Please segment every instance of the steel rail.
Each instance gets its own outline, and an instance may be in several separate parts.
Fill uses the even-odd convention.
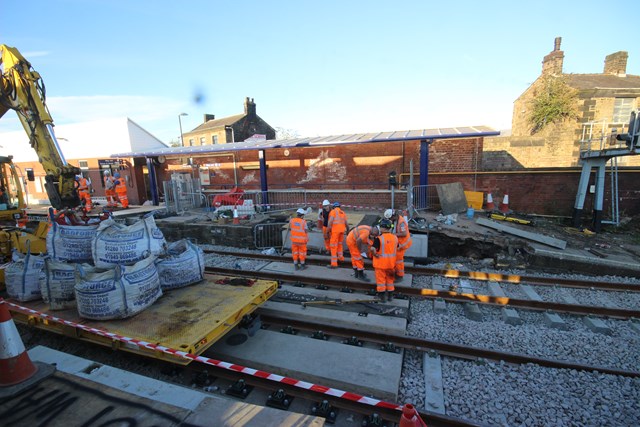
[[[596,371],[608,374],[635,378],[640,377],[640,371],[630,371],[599,366],[589,365],[545,358],[536,357],[528,355],[454,344],[408,336],[350,329],[334,325],[286,318],[271,314],[261,314],[260,309],[256,310],[260,315],[261,321],[266,324],[276,324],[309,331],[316,331],[320,330],[325,334],[350,338],[354,336],[365,341],[383,344],[391,343],[402,348],[421,351],[435,351],[444,355],[467,359],[492,359],[517,364],[533,363],[541,366],[562,369],[572,369],[584,371]]]
[[[623,283],[592,280],[580,280],[552,277],[535,276],[476,271],[466,271],[451,269],[445,269],[413,266],[409,265],[405,265],[405,271],[412,274],[422,275],[437,276],[448,278],[467,278],[471,280],[482,281],[493,281],[514,284],[529,284],[543,286],[552,286],[567,287],[585,289],[594,289],[612,291],[640,292],[640,285]],[[277,262],[290,262],[291,258],[277,255],[269,255],[253,253],[227,252],[208,250],[204,250],[205,253],[219,254],[227,256],[232,255],[249,258],[267,260]],[[320,260],[311,258],[307,258],[306,263],[310,265],[322,265],[328,261],[324,259]],[[371,261],[365,260],[366,265],[371,266]],[[346,257],[346,262],[350,259]]]
[[[581,315],[607,316],[613,318],[625,320],[633,318],[640,318],[640,309],[627,309],[597,306],[590,306],[553,302],[517,299],[506,297],[496,297],[484,295],[461,293],[395,285],[396,292],[404,295],[432,299],[440,298],[446,301],[462,303],[471,302],[503,307],[508,306],[540,311],[552,310],[558,312]],[[373,290],[373,285],[364,283],[344,280],[309,277],[284,273],[242,270],[216,267],[206,267],[204,271],[214,274],[249,277],[261,279],[275,280],[325,286],[337,288],[347,288],[368,291]]]

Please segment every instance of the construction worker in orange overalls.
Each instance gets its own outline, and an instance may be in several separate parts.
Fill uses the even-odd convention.
[[[347,216],[340,208],[340,202],[333,202],[333,208],[330,213],[327,225],[327,229],[325,232],[325,240],[328,236],[330,239],[331,262],[328,267],[333,269],[338,268],[338,261],[344,261],[343,246],[344,237],[347,227]]]
[[[117,203],[115,187],[115,180],[111,174],[110,170],[104,170],[104,174],[105,194],[107,202],[107,207],[117,207]]]
[[[129,205],[127,194],[126,180],[120,177],[120,173],[115,171],[114,176],[115,191],[117,198],[123,209],[127,209]]]
[[[390,220],[393,224],[392,232],[398,237],[398,247],[396,259],[395,276],[396,274],[396,282],[400,282],[403,280],[405,273],[404,258],[405,252],[412,246],[412,240],[406,218],[402,215],[399,214],[397,210],[387,209],[384,213],[385,218]]]
[[[75,176],[75,184],[74,184],[81,202],[81,204],[84,203],[84,208],[87,213],[91,211],[92,207],[92,202],[89,187],[90,183],[87,178],[85,178],[79,174]]]
[[[289,224],[290,232],[292,254],[295,270],[304,270],[306,267],[305,261],[307,252],[308,232],[307,222],[304,218],[306,211],[300,207],[296,212],[297,216],[291,219]]]
[[[379,236],[379,231],[377,227],[373,227],[366,225],[358,225],[348,233],[346,241],[351,257],[352,266],[354,270],[354,277],[363,281],[369,282],[369,278],[367,278],[364,272],[364,262],[363,257],[366,257],[370,251],[370,247],[373,238]]]
[[[330,253],[330,236],[326,233],[327,229],[329,216],[331,210],[331,206],[330,201],[325,199],[322,203],[322,207],[318,213],[318,229],[323,231],[324,243],[326,253]]]
[[[392,223],[387,219],[383,219],[378,226],[381,234],[373,239],[372,249],[373,265],[375,271],[376,283],[376,291],[378,296],[382,302],[386,302],[387,296],[390,302],[393,298],[395,275],[396,255],[398,243],[398,239],[395,235],[391,233]]]

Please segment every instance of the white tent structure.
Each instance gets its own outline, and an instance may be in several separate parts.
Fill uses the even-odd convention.
[[[69,162],[77,166],[77,160],[82,159],[109,158],[113,153],[155,150],[168,147],[165,144],[127,117],[86,122],[54,126],[54,131],[64,158]],[[23,131],[0,133],[0,155],[14,155],[14,163],[38,161],[37,153],[30,147],[27,133]]]

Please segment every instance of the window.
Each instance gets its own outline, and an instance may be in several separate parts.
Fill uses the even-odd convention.
[[[212,138],[212,144],[214,144],[214,145],[218,143],[218,137],[217,135],[213,135]]]
[[[189,146],[193,146],[194,144],[194,139],[189,139]]]
[[[201,146],[205,145],[205,137],[200,137],[200,144]]]
[[[613,119],[613,123],[628,123],[630,118],[630,114],[633,108],[634,98],[616,98],[614,104]]]
[[[88,161],[84,160],[79,160],[79,168],[83,170],[89,170]]]

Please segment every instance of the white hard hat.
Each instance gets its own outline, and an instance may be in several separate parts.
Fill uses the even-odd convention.
[[[391,209],[387,209],[384,213],[384,218],[389,219],[393,216],[394,211]]]
[[[326,200],[326,199],[322,202],[322,206],[329,206],[330,204],[329,200]]]
[[[104,175],[109,175],[111,174],[110,170],[105,170],[104,173]]]
[[[301,214],[302,215],[306,214],[306,210],[305,210],[301,208],[300,208],[296,210],[297,214]]]

